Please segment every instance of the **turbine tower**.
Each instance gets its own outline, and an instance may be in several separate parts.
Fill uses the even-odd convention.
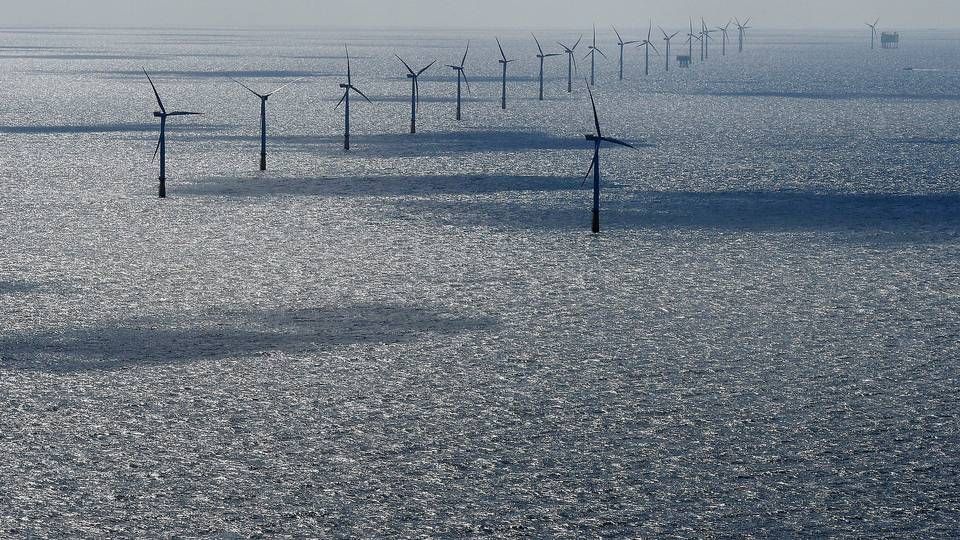
[[[739,47],[738,52],[743,53],[743,48],[745,36],[745,30],[752,28],[748,26],[751,19],[747,18],[745,22],[741,24],[738,19],[735,18],[736,25],[738,28],[738,37]]]
[[[866,24],[871,30],[871,50],[875,49],[875,44],[877,32],[877,26],[879,22],[879,17],[873,24],[867,23]]]
[[[595,235],[600,232],[600,150],[602,143],[607,142],[613,144],[632,148],[636,148],[625,142],[612,138],[603,136],[598,116],[595,102],[589,85],[586,85],[590,96],[595,124],[596,134],[586,134],[585,139],[594,143],[594,154],[589,168],[584,178],[585,182],[592,171],[594,175],[594,185],[592,223],[592,231]]]
[[[619,80],[623,81],[624,61],[624,49],[625,45],[640,43],[640,41],[634,40],[625,42],[617,30],[614,25],[613,29],[618,39],[618,44],[620,52],[619,55]]]
[[[470,47],[470,42],[468,41],[465,52],[459,66],[449,65],[446,66],[457,71],[457,97],[456,120],[459,121],[462,119],[462,113],[461,96],[462,96],[461,87],[462,83],[465,83],[469,94],[470,90],[469,83],[465,74],[465,63]]]
[[[296,79],[266,94],[262,94],[255,91],[245,84],[238,80],[231,77],[233,81],[260,99],[261,140],[260,165],[260,171],[267,171],[267,132],[266,109],[266,105],[269,98],[291,85],[303,79],[303,78]]]
[[[501,58],[498,62],[502,65],[502,110],[507,110],[507,95],[506,91],[507,69],[509,63],[517,61],[515,60],[508,60],[499,39],[497,37],[497,43],[501,54]],[[542,83],[541,85],[541,100],[542,98]]]
[[[595,87],[595,57],[597,53],[598,53],[606,59],[606,55],[596,46],[596,30],[594,25],[593,34],[593,38],[592,45],[588,46],[589,51],[585,57],[589,56],[591,60],[591,72],[590,85]]]
[[[663,27],[658,27],[664,35],[664,40],[666,43],[666,71],[669,71],[670,67],[671,53],[670,54],[671,46],[671,40],[679,34],[679,32],[669,35],[661,28]]]
[[[419,77],[437,62],[435,60],[418,72],[414,72],[410,66],[398,55],[395,55],[403,64],[408,71],[407,78],[411,79],[412,83],[411,110],[410,134],[416,134],[416,122],[419,103]]]
[[[534,34],[531,34],[535,41],[539,52],[537,55],[540,64],[539,75],[539,100],[544,101],[544,64],[545,58],[559,56],[561,55],[558,53],[545,54],[538,40]]]
[[[646,39],[642,41],[638,47],[644,47],[645,51],[645,75],[649,75],[649,61],[650,57],[649,53],[651,46],[659,56],[659,52],[651,40],[652,28],[652,20],[648,29],[648,35]]]
[[[572,77],[573,73],[576,68],[575,50],[582,40],[582,34],[571,48],[561,42],[557,42],[564,50],[568,57],[568,93],[572,93]]]
[[[166,198],[166,165],[165,161],[166,153],[166,143],[165,132],[166,122],[168,117],[200,115],[203,113],[177,111],[167,112],[163,104],[155,85],[144,67],[143,71],[147,78],[152,88],[160,110],[153,113],[154,117],[159,118],[161,123],[159,137],[156,149],[154,155],[154,161],[159,153],[160,159],[159,188],[159,198]]]
[[[366,95],[352,84],[351,66],[349,53],[345,45],[345,49],[347,64],[347,81],[345,84],[341,83],[339,87],[344,90],[344,94],[335,107],[336,110],[343,103],[345,108],[344,150],[350,150],[350,96],[351,90],[356,92],[370,103],[373,103]]]

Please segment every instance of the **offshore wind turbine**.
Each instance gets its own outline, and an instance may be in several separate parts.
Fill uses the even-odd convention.
[[[551,57],[560,56],[560,53],[545,54],[538,40],[534,34],[531,34],[535,41],[539,52],[537,55],[540,64],[539,73],[539,100],[544,101],[544,64],[545,58]]]
[[[598,53],[606,59],[606,55],[596,46],[596,29],[594,25],[593,34],[593,39],[592,44],[588,47],[589,51],[584,57],[585,59],[588,55],[591,60],[591,72],[590,85],[593,86],[595,85],[595,57],[597,53]]]
[[[871,50],[875,49],[875,45],[877,30],[877,26],[879,22],[879,17],[873,24],[867,23],[866,24],[871,30]]]
[[[233,81],[260,99],[261,138],[260,171],[267,171],[267,132],[266,105],[269,98],[283,90],[289,86],[303,79],[302,77],[288,83],[268,93],[264,94],[258,93],[242,82],[236,79],[231,77]]]
[[[152,88],[160,110],[153,113],[153,116],[160,119],[160,132],[157,146],[155,150],[154,159],[156,159],[159,153],[160,159],[159,188],[159,198],[166,198],[166,165],[165,161],[166,153],[166,139],[165,134],[166,122],[168,117],[200,115],[203,113],[178,111],[167,112],[163,104],[155,85],[144,67],[143,71],[147,78]]]
[[[646,39],[642,41],[638,47],[645,47],[645,75],[649,75],[649,61],[650,57],[649,52],[651,46],[659,56],[659,52],[651,40],[652,28],[652,20],[648,29],[648,34]]]
[[[624,61],[624,49],[625,45],[640,43],[641,42],[637,40],[627,41],[625,42],[617,30],[614,25],[613,29],[618,38],[619,54],[619,80],[623,81]]]
[[[669,35],[661,28],[663,27],[658,27],[664,35],[664,40],[666,43],[666,71],[669,71],[670,67],[670,62],[671,58],[670,56],[671,44],[671,40],[679,34],[679,32]]]
[[[693,33],[692,17],[690,20],[690,27],[688,35],[687,33],[688,39],[687,41],[689,49],[688,55],[692,63],[693,56],[692,51],[693,53],[693,47],[692,49],[694,39],[701,40],[700,36]]]
[[[709,40],[713,38],[709,35],[716,31],[710,29],[702,18],[701,20],[702,26],[702,34],[704,38],[703,40],[704,56],[705,60],[709,60]]]
[[[751,19],[747,18],[743,24],[740,23],[738,19],[735,18],[736,25],[738,28],[738,37],[739,47],[738,52],[743,53],[743,48],[745,36],[745,30],[752,28],[748,26]]]
[[[509,63],[517,61],[514,59],[508,60],[499,39],[497,37],[497,43],[501,54],[501,58],[498,62],[502,65],[502,110],[507,110],[507,95],[506,91],[507,69]],[[542,83],[541,85],[541,100],[542,98]]]
[[[717,27],[717,30],[722,33],[722,56],[725,56],[726,52],[726,46],[728,39],[728,32],[729,28],[733,21],[729,21],[726,25],[721,27]]]
[[[582,40],[582,34],[572,48],[558,41],[558,43],[564,50],[568,57],[568,93],[572,93],[572,77],[574,69],[576,68],[575,50]]]
[[[633,148],[635,147],[625,142],[612,138],[603,136],[593,95],[589,85],[587,87],[590,97],[595,124],[596,134],[585,134],[586,140],[594,142],[594,154],[589,168],[584,178],[584,182],[589,176],[592,171],[594,175],[593,211],[592,214],[592,231],[595,235],[600,232],[600,181],[601,177],[600,170],[600,150],[602,143],[606,142],[617,145]]]
[[[351,91],[355,91],[370,103],[373,103],[366,95],[352,84],[351,64],[348,50],[345,45],[346,60],[347,62],[347,82],[339,85],[340,89],[344,89],[344,93],[342,97],[335,107],[336,110],[343,103],[345,108],[344,150],[350,150],[350,95]]]
[[[470,92],[469,83],[465,74],[465,63],[470,47],[470,42],[468,41],[464,55],[459,66],[451,65],[446,66],[457,71],[457,97],[456,120],[460,121],[462,118],[461,94],[462,96],[461,87],[462,83],[466,83],[468,92]]]
[[[412,83],[411,110],[411,115],[410,134],[416,134],[416,122],[419,103],[419,83],[418,78],[437,62],[435,60],[422,69],[416,72],[398,55],[395,55],[403,64],[408,71],[407,78],[411,79]]]

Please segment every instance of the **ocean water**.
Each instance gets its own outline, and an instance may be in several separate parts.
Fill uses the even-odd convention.
[[[510,57],[509,110],[501,112],[495,31],[63,29],[0,28],[0,239],[0,536],[19,537],[523,537],[958,537],[960,515],[960,32],[905,31],[900,51],[870,51],[867,32],[755,32],[742,55],[713,46],[709,63],[667,73],[656,54],[645,77],[641,50],[626,49],[626,81],[618,82],[614,62],[599,61],[595,95],[605,134],[637,143],[638,150],[603,148],[603,234],[589,235],[591,188],[582,184],[592,153],[582,135],[593,129],[581,58],[574,94],[567,94],[564,58],[548,59],[544,103],[537,96],[535,45],[525,31],[499,35]],[[157,199],[155,102],[140,67],[150,69],[168,108],[203,111],[204,117],[171,119],[168,133],[168,200]],[[342,151],[342,110],[334,110],[344,72],[343,42],[350,44],[355,84],[375,102],[353,101],[353,150]],[[258,103],[228,76],[264,91],[306,77],[269,101],[270,172],[258,173]],[[438,61],[421,79],[420,134],[408,135],[410,87],[395,52],[417,68]],[[464,121],[454,121],[455,64],[470,39]],[[537,35],[551,52],[577,32],[544,30]],[[615,59],[614,34],[601,29],[600,46]]]

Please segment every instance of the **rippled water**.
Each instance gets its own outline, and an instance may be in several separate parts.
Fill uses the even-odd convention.
[[[590,191],[580,185],[592,154],[582,136],[592,125],[582,81],[568,97],[562,59],[548,64],[547,101],[537,102],[535,45],[523,32],[500,36],[511,57],[510,111],[499,111],[497,49],[490,33],[6,29],[1,31],[0,186],[0,536],[539,536],[830,536],[955,537],[960,533],[959,364],[960,316],[960,34],[931,32],[906,33],[902,50],[870,52],[859,33],[756,33],[744,54],[714,55],[709,64],[663,74],[659,57],[645,78],[639,51],[627,50],[627,82],[617,83],[612,63],[600,63],[596,96],[606,134],[644,144],[637,151],[604,149],[603,235],[589,236]],[[474,40],[467,71],[473,91],[460,125],[453,120],[454,72],[438,66],[422,77],[421,135],[407,136],[410,90],[394,51],[415,65],[455,63],[467,39]],[[152,70],[168,108],[201,110],[205,117],[170,121],[168,200],[156,199],[154,102],[139,67]],[[225,76],[231,75],[265,90],[306,75],[310,77],[270,100],[271,172],[258,174],[258,102]],[[356,85],[376,103],[353,102],[354,150],[341,151],[342,114],[336,110],[345,39],[351,44]],[[542,43],[577,39],[573,33],[541,32]]]

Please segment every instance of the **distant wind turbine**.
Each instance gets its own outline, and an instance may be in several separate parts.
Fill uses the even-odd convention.
[[[735,18],[736,25],[738,28],[738,37],[739,47],[738,52],[742,53],[744,44],[745,34],[745,30],[752,28],[748,26],[751,19],[747,18],[745,22],[741,24],[738,19]]]
[[[589,51],[584,57],[585,59],[588,55],[591,60],[591,72],[590,85],[593,86],[595,85],[595,57],[597,53],[598,53],[606,59],[606,55],[596,46],[596,29],[594,25],[593,34],[593,39],[592,44],[588,47]]]
[[[347,81],[345,84],[341,83],[339,87],[344,90],[344,94],[335,107],[338,108],[342,103],[345,108],[345,123],[344,150],[350,150],[350,96],[351,90],[356,92],[370,103],[373,103],[366,95],[352,84],[351,64],[348,50],[345,45],[346,60],[347,62]]]
[[[412,83],[411,110],[411,115],[410,134],[416,134],[416,127],[417,113],[419,105],[419,77],[437,62],[435,60],[419,71],[415,72],[399,55],[394,55],[398,58],[408,71],[407,78],[411,79]]]
[[[303,79],[299,78],[284,85],[268,93],[264,94],[258,93],[242,82],[236,79],[231,77],[233,81],[260,99],[261,140],[260,165],[260,171],[267,171],[267,132],[266,105],[269,98],[291,85]]]
[[[535,41],[539,52],[537,55],[540,64],[539,73],[539,100],[544,101],[544,64],[545,58],[560,56],[560,54],[558,53],[545,54],[538,40],[534,34],[531,34]]]
[[[879,17],[873,24],[867,23],[866,24],[871,30],[871,49],[875,49],[875,43],[877,32],[877,26],[879,22]]]
[[[457,97],[456,120],[460,121],[462,118],[461,110],[462,112],[461,99],[462,94],[461,89],[462,83],[465,83],[469,94],[470,88],[469,83],[465,74],[465,63],[470,47],[470,42],[468,41],[465,52],[459,66],[452,65],[448,65],[446,66],[457,71]]]
[[[716,29],[722,33],[722,56],[725,56],[726,52],[726,47],[728,40],[728,32],[729,28],[733,21],[729,21],[726,25],[721,27],[717,27]]]
[[[574,70],[577,66],[576,65],[575,50],[582,40],[582,34],[571,48],[561,42],[557,42],[564,50],[568,57],[568,93],[572,93],[572,77]]]
[[[670,49],[671,51],[671,40],[679,34],[679,32],[669,35],[661,28],[663,27],[658,27],[664,35],[664,40],[666,43],[666,71],[669,71],[670,67],[671,57]]]
[[[690,27],[688,35],[687,33],[688,39],[687,41],[689,49],[688,55],[692,64],[693,59],[692,48],[694,39],[701,40],[700,35],[694,34],[693,30],[692,17],[690,20]]]
[[[165,130],[167,118],[173,116],[184,116],[201,115],[202,113],[178,111],[167,112],[163,104],[155,85],[144,67],[143,71],[151,85],[160,110],[153,113],[154,117],[160,118],[160,133],[158,142],[155,150],[154,159],[156,159],[159,152],[160,160],[159,189],[159,198],[166,198],[166,166],[165,162],[166,152],[166,145]]]
[[[650,57],[649,53],[651,46],[659,56],[659,52],[651,40],[652,30],[652,22],[651,20],[648,30],[648,34],[646,39],[642,41],[638,47],[643,47],[645,50],[645,75],[649,75],[649,61]]]
[[[600,168],[600,149],[603,142],[607,142],[613,144],[633,148],[635,147],[625,142],[612,138],[603,136],[593,95],[589,85],[587,87],[590,97],[595,124],[596,134],[586,134],[585,139],[594,143],[594,154],[589,168],[584,178],[585,182],[592,171],[594,175],[594,185],[592,223],[592,231],[595,235],[600,232],[600,181],[601,177]]]
[[[707,60],[709,59],[709,40],[712,39],[711,33],[716,31],[710,29],[702,18],[701,21],[702,27],[703,43],[704,59]]]
[[[635,40],[627,41],[625,42],[617,30],[614,25],[613,29],[618,38],[619,54],[619,80],[623,81],[624,63],[624,49],[625,45],[640,43],[640,41]]]
[[[512,59],[508,60],[499,39],[497,37],[497,43],[501,54],[501,58],[498,62],[502,65],[502,110],[507,110],[507,95],[506,90],[507,70],[508,64],[517,61]],[[542,98],[542,83],[541,85],[541,100]]]

